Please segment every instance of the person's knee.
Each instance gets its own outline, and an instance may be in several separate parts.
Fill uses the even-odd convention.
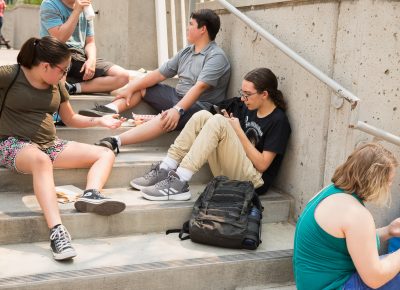
[[[225,134],[227,130],[228,126],[230,126],[230,124],[228,122],[227,118],[219,114],[215,114],[217,115],[214,115],[208,119],[205,125],[208,128],[213,132],[222,136],[221,134]]]
[[[212,115],[209,119],[208,122],[210,122],[214,124],[214,126],[223,127],[225,127],[227,124],[227,118],[220,114],[214,114],[216,115]]]
[[[123,72],[121,74],[121,79],[124,85],[127,84],[128,84],[129,80],[129,72],[127,70],[123,70]]]
[[[52,168],[52,162],[49,156],[48,156],[44,153],[40,151],[38,151],[33,153],[32,158],[33,159],[31,165],[32,163],[32,171],[45,169]]]
[[[213,117],[213,116],[209,111],[205,110],[201,110],[192,115],[193,116],[189,119],[193,121],[193,122],[197,122],[199,121],[203,122],[208,120],[209,119]]]
[[[96,146],[97,160],[95,161],[102,159],[107,161],[107,163],[109,163],[113,164],[115,160],[115,155],[113,151],[111,149],[103,147]]]
[[[119,72],[115,75],[117,84],[122,87],[123,86],[127,84],[128,84],[129,80],[129,72],[127,70],[123,69],[119,71],[117,71]]]

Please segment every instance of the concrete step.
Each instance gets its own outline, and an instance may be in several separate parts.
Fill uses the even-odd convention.
[[[142,175],[149,170],[152,163],[160,161],[166,156],[167,148],[163,147],[134,147],[132,148],[124,149],[116,158],[113,169],[105,187],[107,188],[116,187],[124,187],[128,186],[131,179]],[[33,188],[31,175],[25,175],[16,173],[4,168],[0,168],[0,192],[32,192]],[[74,185],[80,188],[85,188],[88,169],[54,169],[54,175],[55,183],[59,185],[65,185],[69,184]],[[193,182],[202,183],[207,183],[211,178],[211,174],[207,163],[201,170],[194,175]]]
[[[121,127],[117,129],[112,130],[105,128],[85,128],[81,129],[64,127],[57,127],[57,136],[62,139],[81,142],[85,143],[92,144],[105,137],[118,135],[132,128],[133,127]],[[179,134],[179,131],[174,131],[168,133],[153,140],[146,142],[124,146],[125,147],[144,147],[148,146],[169,147],[174,141]]]
[[[169,229],[181,228],[184,222],[189,219],[195,201],[206,185],[191,183],[190,188],[193,195],[190,201],[181,202],[177,201],[149,201],[141,197],[140,192],[129,188],[115,188],[104,190],[104,194],[125,202],[127,206],[125,211],[117,215],[106,217],[93,214],[76,212],[73,203],[59,204],[63,222],[73,237],[80,238],[101,237],[142,233],[160,232]],[[22,243],[44,241],[48,240],[49,233],[40,208],[33,193],[3,192],[0,196],[0,244]],[[267,195],[261,196],[264,209],[263,223],[288,222],[292,199],[289,196],[270,190]]]
[[[31,289],[49,290],[88,289],[190,289],[197,290],[210,289],[234,289],[238,287],[264,285],[271,283],[282,283],[294,280],[291,266],[294,226],[287,223],[266,224],[263,233],[263,242],[257,251],[236,250],[220,248],[197,244],[190,241],[180,241],[177,235],[160,233],[109,238],[95,238],[72,241],[79,255],[73,261],[61,263],[53,260],[48,242],[29,244],[17,244],[0,247],[0,289]]]

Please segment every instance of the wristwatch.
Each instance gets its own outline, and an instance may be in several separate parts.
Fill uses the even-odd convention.
[[[185,112],[180,106],[176,105],[173,107],[173,108],[178,111],[178,113],[181,115],[179,116],[183,116]]]

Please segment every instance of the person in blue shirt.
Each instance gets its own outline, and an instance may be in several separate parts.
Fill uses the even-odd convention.
[[[105,60],[97,57],[96,51],[94,27],[93,20],[86,20],[83,12],[83,8],[91,4],[91,0],[44,0],[40,7],[40,33],[41,37],[50,35],[67,44],[72,54],[72,64],[67,76],[67,89],[70,94],[79,93],[109,92],[119,88],[128,83],[129,79],[129,72],[121,67]]]

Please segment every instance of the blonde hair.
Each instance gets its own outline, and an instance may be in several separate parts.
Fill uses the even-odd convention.
[[[356,149],[348,158],[345,163],[344,163],[337,168],[332,178],[332,181],[336,187],[340,188],[349,193],[356,193],[363,201],[370,201],[380,205],[390,205],[391,200],[389,179],[393,169],[399,165],[393,153],[386,149],[381,145],[377,143],[368,143]]]

